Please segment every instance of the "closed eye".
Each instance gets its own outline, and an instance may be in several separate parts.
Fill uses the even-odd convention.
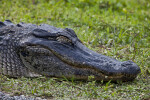
[[[58,36],[56,39],[57,41],[63,43],[67,43],[72,44],[72,41],[68,38],[64,36]]]

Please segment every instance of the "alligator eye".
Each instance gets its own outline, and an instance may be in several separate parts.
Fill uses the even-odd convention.
[[[72,41],[68,38],[64,36],[60,36],[55,39],[58,41],[64,43],[68,43],[72,44]]]

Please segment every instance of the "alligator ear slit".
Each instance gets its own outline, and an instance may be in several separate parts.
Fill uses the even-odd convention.
[[[15,25],[17,26],[20,27],[24,27],[20,24]]]

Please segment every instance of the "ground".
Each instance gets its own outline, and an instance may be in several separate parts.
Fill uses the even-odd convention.
[[[90,76],[88,81],[78,81],[72,80],[70,81],[64,78],[63,79],[42,77],[36,78],[20,78],[18,79],[8,78],[5,76],[0,75],[0,91],[14,95],[19,95],[23,94],[29,96],[39,96],[43,98],[54,99],[64,99],[66,98],[75,100],[78,99],[114,99],[118,100],[127,99],[133,99],[137,100],[142,99],[150,99],[150,12],[150,0],[10,0],[0,0],[0,20],[3,21],[8,19],[15,23],[23,22],[30,23],[39,24],[44,23],[52,25],[56,27],[64,28],[68,27],[73,29],[77,34],[80,40],[89,48],[100,53],[122,61],[131,60],[135,62],[141,68],[141,72],[134,81],[130,82],[120,82],[114,83],[110,81],[108,82],[99,82],[91,80]]]

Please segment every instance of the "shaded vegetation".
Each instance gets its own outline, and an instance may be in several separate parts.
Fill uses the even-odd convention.
[[[85,82],[79,81],[68,81],[65,79],[49,78],[43,77],[31,79],[32,78],[22,78],[16,79],[8,78],[4,76],[0,76],[0,90],[7,93],[11,93],[13,95],[22,95],[20,94],[38,96],[45,98],[56,98],[60,99],[64,98],[75,99],[88,99],[86,98],[97,99],[99,98],[104,99],[146,99],[150,98],[150,12],[150,0],[86,0],[0,0],[0,20],[3,21],[7,19],[11,20],[15,23],[23,22],[39,24],[44,23],[52,25],[56,27],[64,28],[66,27],[74,29],[78,36],[85,45],[91,49],[103,54],[114,58],[123,61],[128,60],[132,60],[140,66],[142,73],[132,82],[125,82],[127,83],[118,82],[118,84],[109,82],[104,83],[104,82],[89,81]]]

